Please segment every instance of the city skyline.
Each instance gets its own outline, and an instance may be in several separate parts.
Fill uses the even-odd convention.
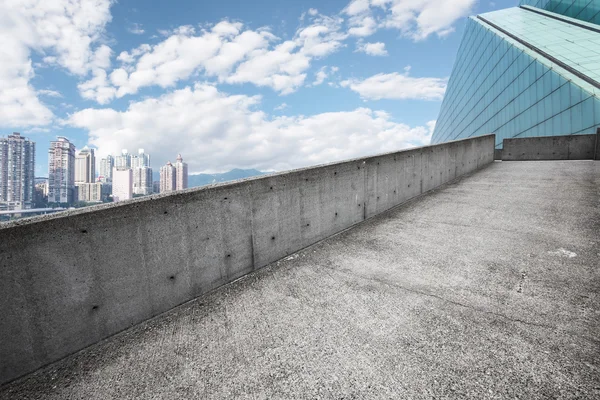
[[[23,136],[18,131],[4,137],[0,137],[0,210],[30,209],[43,206],[67,206],[126,200],[138,196],[145,196],[160,192],[169,192],[188,188],[188,166],[183,161],[181,154],[177,156],[169,188],[164,182],[154,181],[151,157],[143,148],[138,148],[137,154],[129,153],[127,149],[122,149],[121,154],[115,157],[108,155],[98,160],[96,156],[96,149],[86,146],[78,150],[68,138],[60,136],[53,140],[48,148],[48,177],[36,177],[34,173],[36,161],[36,143]]]

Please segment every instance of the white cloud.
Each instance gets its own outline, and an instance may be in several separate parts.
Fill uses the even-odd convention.
[[[140,23],[132,23],[128,28],[127,30],[131,33],[133,34],[140,35],[145,33],[145,31]]]
[[[50,128],[34,127],[35,128],[28,129],[23,132],[25,134],[45,133],[49,133],[51,130]]]
[[[114,98],[137,93],[142,88],[151,86],[172,87],[178,82],[197,75],[204,79],[215,78],[222,83],[237,84],[250,83],[258,86],[269,87],[283,95],[291,93],[303,85],[313,59],[325,57],[341,48],[348,35],[342,32],[343,18],[322,16],[312,9],[307,25],[299,28],[293,38],[282,42],[267,29],[245,30],[243,24],[238,22],[222,21],[212,27],[206,27],[199,32],[191,26],[183,26],[165,33],[168,37],[155,45],[144,44],[128,52],[121,52],[117,58],[121,63],[120,67],[109,72],[105,67],[105,72],[94,71],[90,80],[79,85],[82,96],[105,104]]]
[[[53,90],[45,89],[41,89],[43,90],[39,90],[36,92],[40,95],[57,98],[61,98],[63,97],[61,93],[57,91]]]
[[[361,14],[370,10],[370,4],[369,0],[352,0],[345,9],[344,12],[348,15],[353,16]]]
[[[335,75],[339,70],[340,69],[336,66],[322,66],[315,74],[315,79],[311,85],[308,86],[317,86],[322,84],[325,80],[331,76]],[[329,83],[331,87],[332,86],[330,81]]]
[[[5,0],[0,3],[0,89],[0,126],[23,127],[49,124],[54,117],[50,109],[39,100],[38,94],[49,95],[40,91],[36,92],[30,82],[35,75],[31,59],[31,52],[42,54],[44,63],[56,65],[67,70],[74,75],[85,76],[91,69],[95,53],[92,46],[101,39],[106,23],[111,20],[110,10],[111,0],[57,0],[53,1],[41,0]]]
[[[112,51],[107,45],[101,45],[95,52],[91,61],[90,65],[92,72],[92,77],[90,80],[83,82],[78,85],[78,88],[82,97],[87,99],[94,100],[102,104],[106,104],[115,96],[116,90],[108,85],[106,69],[110,68]]]
[[[312,24],[304,28],[299,29],[296,35],[295,41],[301,46],[301,52],[310,57],[315,57],[319,58],[324,57],[336,51],[343,46],[342,41],[348,37],[347,34],[341,32],[343,19],[338,17],[315,16],[312,20]]]
[[[128,109],[124,111],[109,109],[88,109],[73,113],[65,124],[89,131],[89,144],[99,148],[99,155],[110,153],[117,154],[121,148],[135,148],[143,145],[156,161],[155,167],[181,153],[190,166],[190,172],[223,171],[237,167],[282,170],[379,153],[429,143],[431,132],[430,126],[412,127],[392,121],[388,113],[359,108],[352,111],[325,113],[311,116],[271,117],[255,108],[260,102],[260,96],[228,95],[207,84],[197,84],[192,88],[186,88],[161,96],[131,103]]]
[[[308,10],[308,14],[312,16],[316,16],[318,14],[318,10],[313,8],[311,8]]]
[[[357,52],[363,52],[369,55],[374,56],[385,56],[389,54],[385,48],[385,44],[381,42],[371,43],[366,43],[359,42],[357,45]]]
[[[287,108],[289,108],[289,105],[284,102],[285,103],[283,103],[273,109],[276,111],[282,111]]]
[[[375,19],[369,15],[358,15],[350,18],[350,23],[351,27],[348,31],[349,35],[363,37],[369,36],[376,32],[377,28],[377,23]]]
[[[315,75],[315,80],[312,85],[312,86],[316,86],[322,84],[328,76],[327,72],[326,71],[326,66],[323,67],[319,69],[319,70]]]
[[[443,37],[454,31],[453,25],[459,19],[468,15],[477,0],[456,0],[450,1],[428,0],[352,0],[343,11],[349,18],[349,34],[363,37],[371,35],[379,28],[391,28],[400,30],[402,34],[416,41],[423,40],[434,34]]]
[[[225,78],[226,83],[252,83],[258,86],[267,86],[285,95],[293,92],[304,83],[306,76],[305,72],[310,66],[310,58],[298,51],[297,52],[298,44],[293,41],[286,41],[276,46],[273,50],[262,49],[253,51],[250,55],[249,59],[245,61],[238,66],[233,74]]]
[[[407,67],[404,74],[395,73],[385,74],[378,74],[363,80],[354,79],[342,81],[340,86],[347,87],[360,94],[362,98],[371,100],[390,99],[402,100],[407,99],[438,101],[442,99],[446,89],[447,79],[435,78],[414,78],[409,75],[410,67]]]

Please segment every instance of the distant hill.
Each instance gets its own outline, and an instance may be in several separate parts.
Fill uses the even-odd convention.
[[[213,183],[217,183],[230,181],[240,179],[267,174],[255,169],[234,169],[225,173],[211,174],[196,174],[188,176],[188,187],[196,187],[208,185]],[[160,173],[157,171],[153,171],[153,180],[157,182],[160,178]]]

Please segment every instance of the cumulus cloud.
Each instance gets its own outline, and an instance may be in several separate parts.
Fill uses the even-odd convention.
[[[443,37],[454,31],[453,25],[459,19],[469,14],[476,0],[456,0],[450,1],[428,0],[352,0],[342,12],[348,16],[349,34],[363,37],[371,35],[379,28],[390,28],[399,30],[402,34],[416,41],[423,40],[433,34]]]
[[[404,100],[408,99],[437,101],[442,100],[447,84],[447,78],[414,78],[409,75],[410,67],[407,67],[404,74],[395,73],[385,74],[378,74],[363,80],[353,79],[342,81],[340,86],[347,87],[356,92],[364,99],[374,100],[387,99]]]
[[[79,88],[85,98],[94,99],[102,105],[115,98],[137,93],[142,87],[157,86],[164,88],[173,87],[176,83],[197,74],[206,78],[216,78],[219,83],[237,84],[250,83],[258,86],[269,87],[283,95],[291,93],[304,84],[312,60],[325,57],[341,48],[348,35],[342,32],[343,18],[319,15],[317,11],[311,8],[307,24],[298,29],[293,38],[282,42],[266,28],[254,30],[245,29],[242,23],[223,20],[212,27],[207,27],[197,31],[193,26],[185,26],[163,33],[167,38],[155,45],[144,44],[128,52],[121,52],[117,58],[121,66],[110,71],[95,72],[90,80],[81,84]]]
[[[84,76],[90,72],[92,62],[96,54],[93,46],[102,36],[106,23],[110,21],[110,0],[58,0],[54,1],[38,0],[5,0],[0,3],[0,83],[0,126],[32,126],[49,124],[54,117],[49,108],[40,101],[37,94],[52,95],[48,92],[36,91],[30,83],[35,74],[31,59],[31,52],[42,54],[44,63],[58,66],[77,76]]]
[[[367,108],[360,108],[350,111],[325,113],[309,116],[284,116],[272,117],[256,109],[261,100],[259,96],[229,95],[208,84],[197,84],[156,98],[151,98],[131,103],[126,111],[110,109],[87,109],[71,114],[65,124],[89,131],[90,144],[97,147],[100,155],[111,153],[116,154],[123,148],[135,148],[143,145],[156,161],[155,167],[181,153],[189,164],[191,172],[223,171],[238,167],[272,170],[282,170],[340,160],[430,143],[431,126],[410,127],[393,121],[389,114]]]
[[[320,68],[318,71],[315,75],[315,80],[312,85],[315,86],[317,86],[323,83],[328,76],[326,70],[327,66]]]
[[[372,43],[368,43],[358,42],[356,51],[365,53],[372,56],[385,56],[389,54],[385,48],[385,44],[381,42]]]
[[[322,66],[315,74],[315,79],[311,85],[308,86],[317,86],[322,84],[325,80],[331,76],[335,75],[339,70],[340,69],[336,66]]]

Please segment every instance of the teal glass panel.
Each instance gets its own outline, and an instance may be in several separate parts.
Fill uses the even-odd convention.
[[[522,5],[534,7],[572,18],[587,22],[598,24],[600,17],[600,0],[521,0],[519,5]]]
[[[469,18],[438,118],[432,141],[436,143],[489,133],[496,133],[496,147],[501,148],[503,138],[530,136],[558,135],[593,132],[600,124],[600,90],[591,89],[589,84],[538,53],[516,42],[478,18]],[[520,8],[515,8],[486,14],[483,17],[536,47],[541,48],[574,69],[591,76],[596,72],[600,80],[600,34],[577,26]],[[553,2],[552,7],[559,7],[564,2]],[[585,90],[580,84],[587,85]]]

